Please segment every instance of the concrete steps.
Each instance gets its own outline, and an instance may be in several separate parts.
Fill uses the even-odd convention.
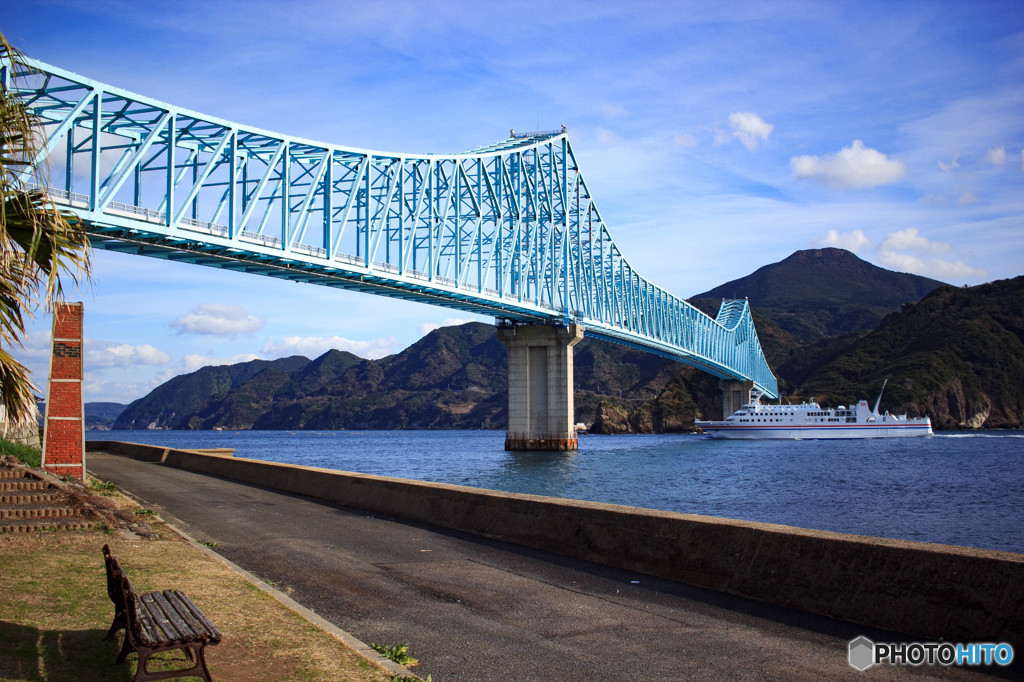
[[[75,503],[69,496],[50,483],[36,476],[28,470],[0,464],[0,533],[16,533],[49,530],[88,530],[97,525],[91,513]]]

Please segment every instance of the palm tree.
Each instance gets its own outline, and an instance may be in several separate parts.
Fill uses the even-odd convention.
[[[33,386],[28,370],[13,358],[8,349],[15,346],[21,347],[25,331],[25,320],[41,308],[46,314],[52,310],[54,304],[63,301],[66,282],[75,285],[90,279],[91,268],[89,243],[82,222],[74,215],[56,207],[46,192],[26,187],[20,174],[34,161],[44,136],[38,134],[39,122],[29,110],[0,84],[0,404],[6,411],[8,421],[17,425],[34,419],[36,412]],[[0,65],[8,65],[11,83],[24,76],[25,65],[19,52],[10,46],[0,33]]]

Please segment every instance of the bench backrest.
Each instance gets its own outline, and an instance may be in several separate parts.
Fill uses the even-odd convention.
[[[126,636],[131,638],[135,645],[142,644],[148,646],[154,646],[160,641],[144,628],[141,625],[137,610],[137,596],[128,578],[122,573],[119,580],[127,624],[126,631]]]
[[[110,551],[109,546],[105,544],[103,548],[107,582],[107,590],[108,596],[115,606],[115,613],[123,611],[124,598],[121,583],[122,578],[127,579],[117,560],[112,555]]]

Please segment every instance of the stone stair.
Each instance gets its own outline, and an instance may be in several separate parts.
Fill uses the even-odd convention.
[[[97,525],[91,512],[75,502],[71,497],[54,485],[24,468],[0,464],[0,533],[27,532],[46,530],[88,530]]]

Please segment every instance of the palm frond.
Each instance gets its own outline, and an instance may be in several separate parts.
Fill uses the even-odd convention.
[[[32,383],[28,370],[0,347],[0,396],[7,416],[7,420],[10,424],[19,425],[31,422],[34,418],[37,411],[34,391],[37,389]]]
[[[25,332],[25,320],[40,308],[49,313],[55,303],[64,301],[66,286],[77,287],[90,279],[91,265],[89,244],[84,226],[77,216],[56,206],[45,192],[27,189],[22,181],[22,173],[31,166],[37,177],[45,176],[45,168],[32,167],[44,138],[39,135],[39,122],[28,109],[9,92],[0,87],[0,340],[9,347],[20,346]],[[35,413],[34,387],[27,369],[0,347],[0,402],[5,408],[10,422],[28,422]],[[20,55],[0,33],[0,60],[12,66],[16,79],[25,65]]]

